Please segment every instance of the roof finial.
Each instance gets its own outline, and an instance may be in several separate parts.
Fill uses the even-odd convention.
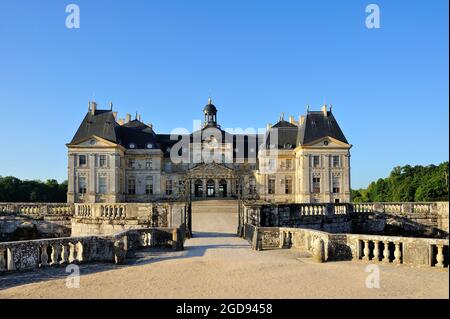
[[[332,110],[333,105],[330,103],[330,113]]]
[[[137,121],[138,117],[138,112],[136,111],[135,118]]]
[[[208,105],[212,104],[212,99],[210,95],[208,98]]]
[[[311,111],[310,110],[310,107],[308,103],[307,105],[307,112]]]
[[[281,112],[280,120],[283,121],[284,119],[284,112]]]
[[[111,112],[113,109],[113,103],[111,102],[109,104]]]
[[[88,110],[90,113],[91,109],[91,102],[89,99],[88,106]]]

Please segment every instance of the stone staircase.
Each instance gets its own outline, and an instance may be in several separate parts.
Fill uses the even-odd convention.
[[[209,199],[207,200],[200,200],[192,202],[192,214],[211,213],[217,213],[238,214],[238,201],[230,199]]]

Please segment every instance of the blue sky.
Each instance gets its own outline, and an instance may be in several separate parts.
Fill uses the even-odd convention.
[[[317,110],[325,102],[333,104],[333,111],[352,147],[352,183],[354,188],[365,187],[371,181],[388,175],[394,166],[409,164],[436,164],[448,159],[449,114],[448,75],[448,1],[377,1],[381,11],[381,29],[367,29],[365,7],[372,1],[315,1],[215,0],[105,1],[101,0],[45,1],[2,0],[0,6],[0,176],[12,175],[24,179],[67,179],[66,143],[70,141],[87,111],[88,100],[94,97],[102,109],[112,100],[120,117],[138,111],[145,122],[152,122],[157,133],[168,133],[175,127],[192,127],[192,120],[200,118],[210,92],[219,111],[218,120],[223,127],[259,128],[277,121],[281,112],[297,117],[305,112],[307,103]],[[65,27],[65,6],[70,3],[78,3],[81,13],[81,29],[70,30]]]

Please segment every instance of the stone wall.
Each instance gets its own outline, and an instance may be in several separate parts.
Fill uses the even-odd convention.
[[[134,251],[143,247],[168,247],[175,250],[180,250],[184,249],[185,231],[183,224],[180,228],[149,228],[125,231],[109,236],[89,236],[34,240],[0,243],[0,275],[4,272],[19,271],[29,271],[39,268],[77,263],[92,262],[107,262],[124,263],[127,257],[130,257]]]
[[[57,203],[0,203],[0,241],[21,240],[43,238],[50,238],[70,236],[71,220],[74,210],[73,205]]]
[[[182,202],[167,202],[163,203],[128,203],[106,204],[102,203],[90,204],[75,204],[75,213],[71,223],[72,236],[87,235],[108,235],[127,230],[152,227],[179,227],[185,223],[186,213],[187,206]]]
[[[245,224],[242,238],[246,238],[254,250],[275,249],[296,249],[308,252],[320,262],[342,260],[364,261],[375,263],[380,262],[388,264],[403,264],[417,266],[438,267],[443,268],[449,266],[449,240],[445,239],[415,238],[408,237],[388,236],[344,234],[333,234],[321,231],[299,228],[271,227],[259,227]]]
[[[418,237],[448,238],[448,215],[449,207],[448,202],[424,203],[366,203],[344,204],[271,204],[264,202],[246,202],[241,206],[240,226],[247,223],[261,227],[289,227],[314,229],[334,233],[353,233],[376,234]]]

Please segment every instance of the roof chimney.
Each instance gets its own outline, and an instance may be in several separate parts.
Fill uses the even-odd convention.
[[[118,118],[117,117],[118,112],[113,112],[114,119]]]
[[[305,116],[301,115],[303,116],[300,116],[299,123],[299,125],[303,125],[305,121]]]
[[[268,123],[266,128],[267,130],[268,132],[272,126],[272,124],[270,123]]]
[[[325,105],[327,104],[323,105],[321,110],[322,110],[324,116],[326,117],[327,115],[327,105]]]
[[[131,121],[131,114],[127,113],[126,116],[125,121],[124,125],[125,124]]]
[[[289,121],[291,124],[295,124],[295,121],[293,116],[289,116]]]
[[[97,107],[97,103],[94,101],[92,101],[91,106],[91,114],[94,115],[95,115],[95,114]]]

